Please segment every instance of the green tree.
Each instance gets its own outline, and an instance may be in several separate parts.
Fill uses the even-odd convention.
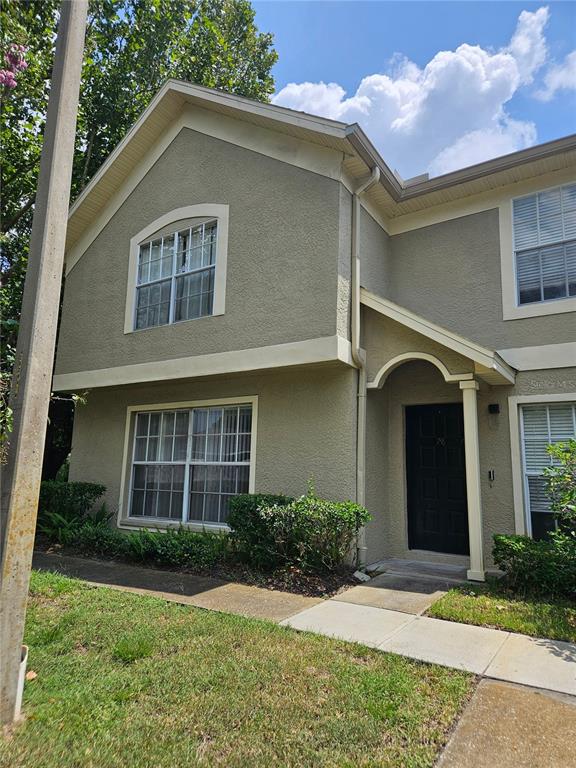
[[[92,0],[88,17],[72,185],[73,198],[84,187],[167,78],[174,77],[267,102],[274,88],[271,70],[278,56],[272,46],[272,34],[259,33],[254,20],[255,14],[248,0]],[[0,308],[2,328],[1,345],[1,371],[5,382],[11,371],[19,317],[47,104],[60,0],[3,0],[0,12],[2,57],[13,43],[26,46],[26,69],[18,73],[16,87],[2,86],[2,117],[0,126],[2,203]],[[3,421],[0,413],[0,432]]]
[[[576,530],[576,440],[572,439],[565,442],[559,442],[547,446],[547,451],[553,460],[552,466],[546,467],[544,473],[546,484],[546,491],[550,501],[550,506],[561,528],[569,530]]]

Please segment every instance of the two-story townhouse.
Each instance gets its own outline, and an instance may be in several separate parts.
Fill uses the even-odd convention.
[[[494,532],[542,533],[551,523],[541,473],[547,462],[546,443],[576,435],[576,136],[555,141],[435,178],[403,182],[391,172],[360,128],[176,81],[168,81],[74,204],[69,217],[64,301],[53,389],[87,393],[86,404],[76,409],[70,478],[104,482],[120,528],[184,525],[225,529],[229,496],[246,490],[302,494],[311,478],[319,495],[365,503],[373,518],[357,545],[362,563],[392,557],[466,565],[471,579],[484,579]]]

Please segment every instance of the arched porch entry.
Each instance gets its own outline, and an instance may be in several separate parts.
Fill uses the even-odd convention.
[[[484,388],[512,384],[515,379],[515,371],[503,361],[497,353],[427,320],[404,307],[361,289],[363,338],[368,376],[366,435],[366,500],[374,518],[369,536],[374,548],[396,557],[423,549],[420,555],[449,562],[453,557],[466,558],[469,579],[485,579],[478,417],[478,393],[481,381]]]
[[[367,498],[380,499],[381,509],[379,531],[387,550],[397,556],[408,551],[430,554],[430,559],[444,559],[449,562],[469,555],[468,577],[475,580],[484,580],[484,561],[482,543],[482,508],[480,482],[477,401],[478,384],[472,372],[452,373],[440,358],[427,352],[410,352],[397,355],[382,365],[368,385],[368,441]]]

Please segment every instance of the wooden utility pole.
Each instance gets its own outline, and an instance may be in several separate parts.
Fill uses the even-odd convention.
[[[3,533],[3,544],[0,591],[0,723],[8,724],[14,721],[17,688],[36,521],[55,347],[68,212],[88,0],[63,0],[61,9],[35,206],[11,394],[14,422],[8,453],[8,460],[3,474],[6,529]]]

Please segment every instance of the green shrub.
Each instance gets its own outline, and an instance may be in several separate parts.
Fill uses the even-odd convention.
[[[141,529],[135,532],[124,534],[126,550],[126,557],[134,561],[145,562],[153,560],[156,549],[155,541],[158,536],[163,535],[158,532],[153,532],[146,529]]]
[[[548,453],[553,457],[554,465],[544,468],[544,475],[546,479],[546,492],[550,499],[550,506],[562,529],[572,529],[576,528],[576,440],[570,440],[566,442],[561,442],[546,446]]]
[[[366,510],[353,502],[334,502],[316,497],[312,492],[297,499],[264,495],[243,495],[230,500],[231,513],[228,522],[232,530],[231,536],[236,549],[243,558],[258,568],[270,569],[289,566],[297,566],[307,571],[320,572],[333,570],[343,565],[350,553],[352,545],[360,527],[371,518]]]
[[[153,562],[160,565],[209,569],[226,559],[229,547],[227,535],[208,531],[193,531],[183,527],[178,527],[160,531],[139,530],[122,536],[125,541],[125,556],[129,559],[141,562]]]
[[[231,529],[231,539],[238,555],[244,560],[257,567],[272,568],[275,564],[276,541],[273,528],[270,524],[268,517],[263,511],[272,507],[282,507],[292,503],[295,499],[283,495],[265,494],[241,494],[230,499],[229,504],[230,511],[227,522]]]
[[[37,530],[45,536],[50,542],[65,545],[71,544],[74,540],[82,524],[81,519],[73,517],[69,518],[55,511],[44,512],[39,519],[37,525]]]
[[[73,536],[62,542],[70,545],[84,554],[108,557],[118,557],[137,562],[171,566],[205,569],[213,568],[227,557],[229,546],[228,536],[221,534],[206,531],[192,531],[183,527],[166,529],[166,531],[151,531],[143,529],[135,532],[125,533],[110,527],[106,521],[88,518],[74,532]]]
[[[559,532],[550,533],[543,540],[535,540],[529,537],[514,535],[495,535],[493,553],[495,563],[505,574],[505,578],[510,587],[516,591],[536,595],[563,596],[576,597],[576,534]]]
[[[55,480],[48,480],[41,483],[38,509],[39,521],[43,522],[50,514],[56,513],[69,521],[80,521],[84,519],[93,505],[106,492],[106,486],[98,484],[85,482],[66,482]]]
[[[71,542],[75,549],[84,554],[108,557],[125,557],[127,554],[127,536],[116,529],[110,527],[106,521],[96,520],[89,518],[78,528]]]
[[[56,473],[55,480],[61,482],[68,482],[69,476],[69,457],[67,457],[62,464]]]

